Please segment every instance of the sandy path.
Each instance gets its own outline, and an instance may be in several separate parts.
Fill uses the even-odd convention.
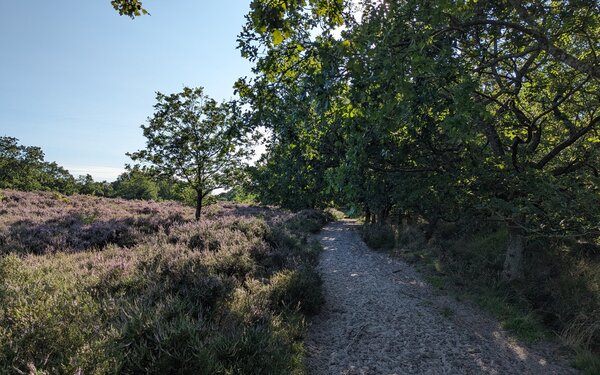
[[[309,374],[565,374],[578,373],[554,350],[539,344],[536,348],[527,347],[510,339],[494,320],[472,306],[442,295],[423,281],[415,270],[404,262],[367,249],[355,229],[356,225],[350,221],[342,221],[327,225],[318,236],[325,249],[319,265],[323,278],[327,301],[321,314],[314,319],[307,344]]]

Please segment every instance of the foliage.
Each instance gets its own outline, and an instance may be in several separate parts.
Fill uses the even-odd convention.
[[[203,88],[186,88],[180,93],[168,95],[157,93],[154,116],[148,119],[148,125],[141,125],[147,141],[145,149],[128,154],[134,161],[146,162],[150,171],[165,178],[183,181],[196,192],[196,219],[200,218],[203,199],[216,189],[230,187],[234,185],[243,163],[251,154],[249,147],[251,138],[249,134],[240,127],[240,110],[234,102],[220,104],[203,94]]]
[[[127,199],[156,200],[173,200],[192,205],[196,203],[195,192],[187,182],[176,180],[172,178],[160,178],[138,168],[133,167],[118,177],[113,183],[96,181],[88,174],[75,178],[65,169],[54,162],[46,162],[41,148],[33,146],[24,146],[19,144],[17,138],[7,137],[0,137],[0,188],[28,191],[52,191],[67,195],[71,195],[76,193],[104,197],[119,197]]]
[[[121,174],[113,184],[114,195],[120,197],[127,199],[157,200],[159,196],[159,185],[148,176],[138,169],[133,169],[131,171]]]
[[[105,181],[101,182],[97,181],[96,182],[90,174],[86,174],[78,177],[76,181],[78,186],[78,193],[87,195],[100,196],[104,196],[109,197],[113,195],[114,191],[113,186]]]
[[[222,193],[216,196],[217,200],[248,204],[256,203],[256,195],[249,192],[242,186],[237,186],[225,192]]]
[[[127,248],[113,242],[102,248],[88,248],[83,237],[77,232],[51,253],[25,256],[6,248],[11,253],[0,258],[0,373],[27,372],[34,367],[39,373],[65,374],[82,373],[151,373],[278,374],[302,372],[303,340],[305,333],[305,314],[315,314],[322,302],[319,277],[314,268],[319,245],[307,243],[305,234],[293,232],[288,223],[295,215],[274,209],[225,204],[210,207],[203,222],[193,221],[194,209],[174,204],[73,196],[66,202],[46,193],[33,194],[6,190],[7,204],[0,209],[11,212],[1,218],[17,223],[27,222],[48,224],[68,212],[75,214],[86,212],[85,223],[63,221],[55,224],[68,232],[113,218],[127,224],[130,241]],[[30,242],[32,237],[46,231],[38,227],[38,231],[16,237],[10,241]],[[142,218],[156,220],[156,225],[139,227],[136,223]],[[180,220],[164,224],[169,213],[180,213]],[[144,230],[145,236],[135,237],[137,230]],[[11,227],[11,223],[2,222],[0,228]],[[97,213],[84,211],[87,207],[97,209]]]
[[[288,225],[292,230],[300,232],[309,233],[315,233],[319,231],[326,223],[334,219],[327,213],[323,211],[310,209],[304,209],[306,210],[299,211],[293,219],[289,220]]]
[[[523,253],[523,237],[597,236],[599,219],[598,142],[599,112],[598,65],[600,5],[593,2],[570,2],[564,6],[545,1],[521,2],[509,0],[499,2],[405,1],[348,3],[311,1],[274,3],[266,0],[254,0],[240,39],[240,52],[254,63],[255,79],[238,81],[236,89],[253,109],[253,124],[269,128],[271,136],[267,154],[255,171],[255,189],[261,201],[296,209],[325,206],[331,203],[361,209],[369,222],[382,224],[416,215],[431,223],[431,233],[439,220],[454,221],[467,218],[474,222],[491,217],[504,222],[509,232],[504,274],[507,279],[519,279],[525,266],[510,251]]]
[[[0,218],[0,254],[12,253],[23,254],[44,254],[67,250],[71,251],[98,250],[113,245],[128,247],[137,244],[151,233],[161,230],[168,230],[174,225],[191,218],[189,210],[171,202],[158,204],[154,202],[131,202],[118,199],[109,199],[77,195],[68,198],[54,193],[30,193],[4,190],[4,198],[0,203],[0,210],[3,214]]]
[[[324,298],[322,294],[320,277],[317,271],[311,268],[303,267],[294,271],[284,271],[274,274],[271,282],[270,299],[281,305],[282,307],[293,310],[298,309],[308,315],[313,315],[319,312],[321,306],[324,302]]]
[[[346,214],[343,212],[333,207],[329,207],[324,210],[324,211],[329,217],[330,215],[331,220],[341,220],[345,218],[346,218]]]
[[[111,0],[111,4],[116,11],[121,15],[125,15],[132,18],[137,17],[143,15],[148,15],[149,13],[144,9],[142,5],[142,1],[138,0]]]
[[[44,159],[44,154],[41,148],[33,146],[26,146],[20,145],[18,139],[11,137],[0,137],[0,188],[4,188],[17,189],[29,191],[36,190],[47,190],[58,191],[65,194],[73,194],[77,189],[74,177],[66,170],[53,162],[46,162]]]
[[[579,369],[583,370],[584,375],[594,375],[600,373],[600,357],[588,351],[581,351],[577,353],[575,360],[575,367]]]
[[[361,236],[365,243],[370,247],[374,249],[390,249],[394,248],[395,244],[395,234],[394,229],[387,225],[375,224],[365,224],[361,229]]]

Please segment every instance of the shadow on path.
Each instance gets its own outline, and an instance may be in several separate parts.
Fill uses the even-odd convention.
[[[542,374],[578,374],[561,356],[556,349],[542,345],[530,348],[510,338],[494,319],[470,305],[442,295],[424,281],[412,267],[398,259],[369,250],[357,234],[355,222],[347,220],[330,224],[317,236],[324,248],[319,267],[324,283],[326,302],[322,313],[313,320],[307,345],[309,370],[311,374]]]

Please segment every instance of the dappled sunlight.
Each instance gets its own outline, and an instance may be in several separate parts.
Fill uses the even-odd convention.
[[[367,374],[392,373],[425,373],[446,374],[465,373],[498,375],[509,374],[571,374],[570,370],[556,371],[562,367],[549,363],[549,358],[510,338],[497,322],[471,306],[444,294],[428,283],[408,264],[382,253],[370,251],[357,235],[354,222],[337,222],[327,226],[319,237],[326,250],[321,256],[321,268],[326,290],[326,313],[318,318],[312,335],[319,337],[322,343],[310,345],[310,355],[328,363],[333,357],[335,365],[328,364],[329,373]],[[388,371],[383,369],[403,369],[403,371]],[[330,337],[339,337],[333,343]],[[352,370],[351,364],[357,364]]]
[[[516,355],[521,361],[525,361],[529,359],[528,353],[526,349],[518,344],[514,339],[509,339],[504,335],[497,331],[493,332],[493,336],[502,343]]]

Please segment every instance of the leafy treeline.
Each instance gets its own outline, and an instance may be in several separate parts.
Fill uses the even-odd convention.
[[[77,189],[77,182],[73,176],[65,169],[53,162],[46,162],[44,159],[44,152],[38,147],[20,145],[18,139],[4,136],[0,138],[0,188],[11,188],[23,190],[53,190],[62,192],[68,194],[74,193]]]
[[[268,152],[254,171],[254,189],[263,201],[297,209],[333,204],[352,207],[374,224],[416,217],[427,222],[432,233],[438,222],[456,221],[475,226],[492,221],[502,223],[508,230],[507,251],[503,274],[509,280],[523,277],[523,247],[527,236],[597,238],[600,209],[599,179],[600,73],[600,3],[588,1],[428,1],[422,0],[345,2],[341,0],[266,1],[254,0],[238,44],[242,54],[254,63],[255,78],[238,80],[236,90],[253,109],[253,125],[269,128],[271,136]]]
[[[18,139],[11,137],[0,137],[0,188],[27,191],[55,191],[67,195],[80,194],[131,199],[156,200],[174,200],[189,203],[194,202],[194,190],[182,182],[167,178],[155,178],[145,171],[135,167],[122,174],[113,182],[102,182],[94,181],[91,175],[75,177],[67,170],[56,163],[46,161],[41,147],[20,145]]]

